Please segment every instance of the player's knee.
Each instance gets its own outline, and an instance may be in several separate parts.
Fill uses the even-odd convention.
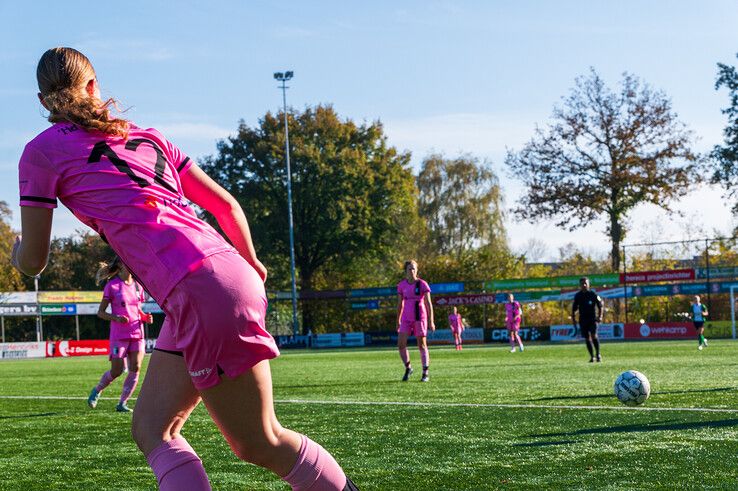
[[[268,432],[249,439],[248,441],[231,441],[231,448],[235,455],[241,460],[266,468],[271,468],[278,456],[277,451],[280,441],[278,435]]]
[[[123,373],[123,370],[124,369],[115,367],[116,368],[111,368],[110,373],[111,377],[114,379],[118,377]]]

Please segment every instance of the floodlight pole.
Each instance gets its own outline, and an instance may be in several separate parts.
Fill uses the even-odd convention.
[[[292,318],[293,330],[293,336],[299,335],[299,323],[297,313],[297,300],[294,243],[294,231],[292,201],[292,196],[291,173],[287,109],[286,100],[286,82],[294,76],[292,71],[274,73],[274,78],[281,83],[281,88],[283,95],[283,109],[285,133],[285,156],[286,162],[287,184],[288,217],[289,225],[290,259],[291,281]]]

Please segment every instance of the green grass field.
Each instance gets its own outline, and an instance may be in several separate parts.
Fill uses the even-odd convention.
[[[272,363],[278,416],[284,425],[307,434],[330,450],[362,490],[589,489],[738,489],[738,343],[718,340],[699,353],[694,342],[603,343],[604,363],[591,365],[583,345],[532,345],[523,353],[510,354],[504,346],[469,347],[460,353],[448,348],[431,349],[431,383],[421,385],[419,369],[410,383],[401,383],[402,368],[395,350],[358,350],[286,353]],[[98,490],[155,489],[155,479],[129,436],[130,415],[113,412],[122,381],[115,381],[95,411],[86,408],[85,397],[109,362],[103,357],[0,362],[0,490]],[[235,459],[202,407],[198,407],[183,432],[201,456],[215,490],[284,490],[288,487],[270,473]],[[625,369],[638,369],[650,378],[653,393],[641,410],[626,409],[612,396],[612,382]],[[417,350],[410,353],[417,368]]]

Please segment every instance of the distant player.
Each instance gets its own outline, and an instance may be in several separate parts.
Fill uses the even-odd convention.
[[[577,325],[576,312],[579,311],[579,324],[581,335],[585,340],[590,356],[590,363],[596,361],[601,362],[600,346],[597,331],[598,323],[602,321],[603,307],[602,300],[594,291],[590,290],[590,283],[587,277],[580,278],[580,291],[576,293],[573,301],[571,318],[575,328]]]
[[[522,322],[522,308],[519,302],[515,301],[513,293],[508,293],[507,297],[508,301],[505,303],[506,319],[506,327],[508,331],[510,345],[512,354],[516,351],[516,342],[518,345],[522,353],[524,350],[524,346],[521,338],[519,334],[519,330]]]
[[[707,342],[704,336],[704,325],[705,319],[709,314],[705,305],[701,304],[701,300],[699,296],[694,296],[693,302],[691,305],[693,323],[698,335],[698,350],[702,350],[704,346],[707,347]]]
[[[117,412],[132,412],[127,403],[138,382],[140,367],[145,353],[144,344],[143,322],[153,323],[153,316],[142,311],[141,306],[145,299],[144,289],[133,278],[129,271],[117,256],[111,263],[102,263],[96,277],[98,284],[106,282],[97,316],[110,322],[110,354],[111,368],[104,373],[97,386],[93,388],[88,398],[88,405],[94,409],[103,390],[124,371],[126,358],[128,362],[128,374],[124,382],[119,402],[116,407]],[[111,306],[111,314],[106,313],[107,307]]]
[[[398,333],[398,348],[405,370],[402,381],[407,381],[413,372],[407,347],[407,340],[412,334],[416,337],[423,369],[421,382],[429,382],[429,354],[426,337],[429,324],[431,331],[435,331],[434,315],[431,300],[429,284],[418,277],[418,265],[416,261],[410,260],[405,262],[404,269],[406,277],[397,285],[398,299],[398,315],[397,319]]]
[[[453,335],[456,350],[462,350],[462,334],[464,330],[463,320],[461,316],[458,312],[457,307],[453,306],[453,313],[449,315],[449,325]]]

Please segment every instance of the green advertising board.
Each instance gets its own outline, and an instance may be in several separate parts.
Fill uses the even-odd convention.
[[[579,280],[582,276],[561,276],[557,277],[526,278],[518,279],[508,279],[494,280],[485,282],[484,287],[487,290],[509,290],[534,288],[577,288],[579,285]],[[595,274],[586,276],[590,279],[591,286],[619,285],[619,274]]]

